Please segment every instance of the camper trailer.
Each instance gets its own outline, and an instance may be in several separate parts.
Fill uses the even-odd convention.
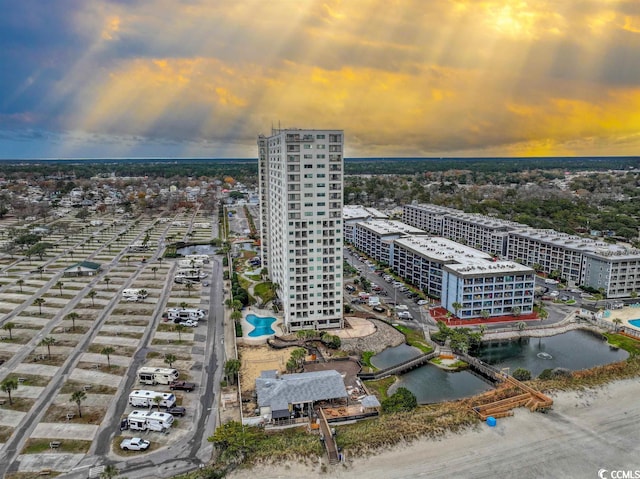
[[[161,384],[167,384],[178,379],[179,375],[178,371],[176,369],[168,368],[142,367],[137,370],[138,381],[142,384],[152,385]]]
[[[124,289],[122,292],[122,296],[124,300],[131,301],[141,301],[145,299],[148,295],[144,289]]]
[[[134,407],[145,407],[149,408],[157,405],[166,408],[174,406],[176,402],[176,396],[172,393],[161,392],[149,390],[133,390],[129,396],[129,404]],[[153,399],[159,396],[162,398],[158,404]]]
[[[178,261],[178,268],[193,269],[199,269],[203,267],[204,267],[204,262],[201,260],[191,259],[193,260],[186,259],[182,259]]]
[[[174,421],[173,415],[164,412],[154,411],[133,410],[127,417],[128,428],[131,430],[139,430],[143,431],[147,430],[154,431],[164,431],[170,428]]]
[[[189,320],[193,320],[197,321],[204,318],[206,314],[206,311],[202,309],[189,309],[169,308],[166,314],[168,319],[177,322]]]
[[[188,269],[180,269],[175,273],[175,278],[181,278],[192,281],[196,282],[206,278],[208,274],[203,272],[196,268],[190,268]]]
[[[209,264],[210,260],[208,255],[198,254],[189,254],[185,256],[185,259],[191,261],[191,260],[200,261],[205,264]]]

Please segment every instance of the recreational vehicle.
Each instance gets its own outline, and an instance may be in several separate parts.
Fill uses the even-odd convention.
[[[128,428],[131,430],[139,430],[164,431],[170,428],[174,421],[174,416],[166,412],[134,410],[127,416]]]
[[[134,407],[145,407],[149,408],[157,405],[168,408],[174,406],[176,402],[176,398],[174,394],[149,390],[133,390],[129,396],[129,404]],[[154,399],[159,396],[161,398],[158,404]]]
[[[185,320],[199,320],[204,318],[206,314],[206,311],[202,309],[189,309],[169,308],[166,313],[168,319],[177,322]]]
[[[192,281],[199,281],[207,277],[209,275],[203,272],[196,268],[191,268],[187,269],[180,269],[175,273],[175,278],[181,278],[186,279]]]
[[[210,260],[208,255],[198,254],[189,254],[185,256],[185,259],[191,261],[191,260],[200,261],[205,264],[209,264]]]
[[[159,384],[167,384],[178,379],[179,375],[178,371],[176,369],[168,368],[140,367],[137,372],[139,382],[142,384],[154,385]]]
[[[148,295],[145,289],[124,289],[122,292],[123,299],[128,300],[135,300],[133,301],[144,300]]]
[[[182,260],[178,260],[178,268],[197,269],[201,268],[204,266],[204,262],[202,260],[198,260],[192,259],[193,260],[184,259],[180,259]]]

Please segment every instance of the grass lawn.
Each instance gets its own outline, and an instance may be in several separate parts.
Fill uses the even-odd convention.
[[[605,333],[604,335],[607,339],[609,344],[616,346],[627,351],[631,355],[635,356],[640,355],[640,341],[634,339],[620,334],[610,333]]]
[[[409,346],[415,347],[419,349],[426,354],[432,352],[433,348],[427,343],[424,337],[424,334],[422,330],[415,330],[402,325],[395,325],[394,327],[405,335],[406,341]]]
[[[50,443],[52,439],[44,438],[31,438],[27,440],[21,454],[38,454],[47,452],[51,452]],[[92,442],[83,440],[70,440],[66,439],[60,441],[60,447],[55,451],[70,453],[84,453],[88,452]]]

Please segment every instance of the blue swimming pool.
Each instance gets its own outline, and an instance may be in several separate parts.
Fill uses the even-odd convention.
[[[633,320],[629,320],[629,324],[631,324],[633,326],[640,328],[640,319],[631,319]]]
[[[253,314],[248,314],[246,317],[247,322],[249,322],[255,328],[247,334],[250,337],[257,337],[271,335],[275,334],[275,331],[270,327],[277,319],[273,317],[260,317]]]

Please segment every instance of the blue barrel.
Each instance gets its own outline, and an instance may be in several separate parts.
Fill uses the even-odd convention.
[[[487,425],[491,427],[495,427],[497,423],[496,418],[492,416],[488,416],[486,420]]]

